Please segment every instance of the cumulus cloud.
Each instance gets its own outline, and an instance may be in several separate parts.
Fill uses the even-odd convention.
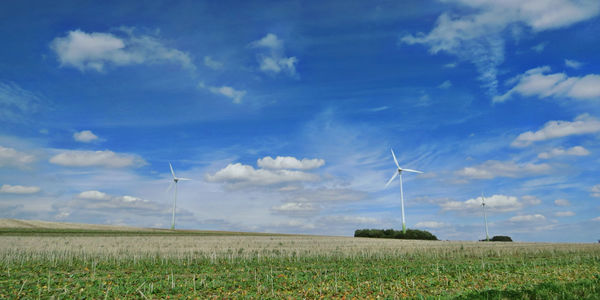
[[[112,33],[94,32],[88,33],[78,29],[69,31],[65,36],[57,37],[50,43],[50,47],[56,54],[61,67],[74,67],[81,71],[92,70],[100,72],[105,70],[106,66],[123,66],[150,63],[150,64],[163,63],[170,63],[177,64],[184,68],[195,69],[190,57],[187,53],[167,46],[158,37],[150,35],[136,35],[132,28],[125,28]]]
[[[299,60],[295,57],[285,57],[283,41],[274,34],[268,33],[267,35],[260,39],[251,43],[250,47],[264,50],[265,52],[259,54],[258,58],[260,70],[267,73],[276,74],[284,72],[291,76],[296,76],[296,65]]]
[[[215,60],[210,56],[205,56],[204,59],[204,65],[214,70],[219,70],[223,68],[223,63]]]
[[[534,142],[574,135],[580,135],[600,132],[600,121],[597,119],[586,114],[583,114],[576,117],[573,122],[557,120],[548,122],[539,130],[534,132],[528,131],[520,134],[510,145],[514,147],[525,147],[530,145]]]
[[[325,161],[322,159],[311,159],[303,158],[302,160],[298,160],[297,158],[289,156],[281,157],[283,156],[278,156],[274,159],[268,155],[267,157],[261,158],[257,160],[257,166],[262,168],[273,169],[297,169],[306,170],[318,168],[324,165]]]
[[[519,201],[517,197],[512,196],[500,195],[494,195],[490,197],[485,197],[486,210],[493,212],[504,212],[515,211],[520,209],[524,206],[522,202]],[[478,198],[474,198],[463,201],[449,201],[441,203],[440,206],[444,211],[454,211],[473,212],[482,209],[482,200],[479,196]]]
[[[442,222],[430,221],[426,221],[422,222],[419,222],[415,224],[415,227],[429,228],[434,229],[448,227],[448,225]]]
[[[242,185],[261,186],[296,182],[311,181],[315,181],[319,178],[317,175],[299,171],[281,169],[279,170],[255,169],[251,166],[239,163],[231,164],[211,175],[207,174],[204,178],[210,182],[220,182],[235,185]]]
[[[516,223],[536,223],[541,222],[546,220],[546,217],[540,214],[534,214],[532,215],[523,215],[515,216],[510,218],[509,221]]]
[[[504,177],[517,178],[540,174],[544,174],[549,172],[552,168],[547,164],[541,164],[525,163],[519,164],[512,161],[503,161],[489,160],[477,166],[466,167],[455,172],[456,175],[472,179],[492,179],[498,177]]]
[[[595,17],[600,11],[600,3],[594,0],[575,1],[565,0],[553,0],[549,2],[545,0],[521,1],[504,1],[452,0],[446,2],[454,2],[466,7],[474,13],[463,15],[444,13],[438,17],[435,27],[427,34],[407,35],[402,38],[401,42],[409,44],[422,44],[429,47],[429,52],[433,54],[445,52],[456,56],[460,59],[473,63],[480,74],[479,78],[491,96],[497,95],[497,68],[504,60],[504,36],[507,31],[524,28],[537,32],[565,27]]]
[[[535,96],[540,99],[547,98],[568,98],[581,100],[600,99],[600,75],[594,74],[589,74],[582,77],[568,76],[564,73],[559,73],[549,74],[551,67],[545,66],[529,70],[513,79],[517,84],[504,94],[493,97],[493,102],[503,102],[509,99],[516,94],[527,97],[531,97]]]
[[[556,211],[555,216],[560,217],[568,217],[577,215],[574,213],[576,212],[570,211],[560,211],[562,212],[557,212]]]
[[[72,135],[74,139],[79,142],[87,143],[99,140],[98,136],[97,136],[89,130],[82,130],[84,131],[76,132]]]
[[[558,206],[569,206],[572,204],[568,201],[570,200],[564,199],[558,199],[554,201],[554,204]]]
[[[233,103],[239,104],[242,100],[245,95],[246,95],[246,91],[244,90],[237,90],[229,86],[211,86],[207,85],[203,82],[200,82],[198,86],[201,88],[209,90],[211,93],[219,95],[224,96],[233,100]]]
[[[35,156],[22,152],[15,150],[17,149],[6,147],[0,146],[0,167],[13,167],[24,168],[28,165],[35,161]]]
[[[357,216],[331,215],[333,216],[326,216],[321,219],[322,222],[340,224],[354,224],[358,225],[365,224],[374,224],[379,223],[378,219],[369,217]]]
[[[31,186],[11,185],[3,184],[0,188],[0,193],[13,194],[33,194],[37,193],[41,190],[40,187],[35,186]]]
[[[547,152],[543,152],[538,154],[538,158],[544,159],[548,159],[553,157],[560,156],[568,155],[575,156],[586,156],[590,154],[588,150],[581,146],[574,146],[574,147],[566,149],[558,148],[551,149],[551,150]]]
[[[566,59],[565,60],[565,66],[570,67],[568,68],[578,69],[583,65],[582,63],[574,60]]]
[[[66,150],[52,157],[49,161],[54,164],[71,167],[104,167],[111,168],[134,167],[139,167],[145,165],[146,163],[142,158],[134,154],[128,154],[116,153],[109,150],[99,151],[86,151]]]
[[[596,221],[600,222],[600,216],[597,217],[592,219],[592,221]]]
[[[24,89],[15,83],[11,82],[0,82],[0,121],[21,123],[26,122],[28,116],[39,111],[42,106],[42,100],[40,96],[34,93]]]
[[[594,197],[600,197],[600,184],[596,184],[598,185],[594,185],[591,189],[591,193],[592,191],[591,196]]]
[[[538,53],[540,53],[544,50],[547,45],[547,43],[545,42],[538,44],[530,48],[534,51]]]

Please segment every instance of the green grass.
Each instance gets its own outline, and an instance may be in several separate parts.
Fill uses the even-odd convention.
[[[480,252],[442,251],[431,252],[421,251],[402,254],[360,253],[349,255],[342,250],[328,254],[303,256],[271,249],[255,250],[247,253],[242,248],[213,255],[202,253],[190,253],[177,257],[147,254],[141,256],[124,253],[117,255],[94,255],[73,251],[37,253],[8,251],[2,254],[0,265],[0,298],[92,298],[96,299],[111,298],[268,298],[394,298],[404,297],[415,298],[506,299],[600,299],[600,248],[588,248],[584,250],[560,251],[546,250],[501,252],[485,250]]]

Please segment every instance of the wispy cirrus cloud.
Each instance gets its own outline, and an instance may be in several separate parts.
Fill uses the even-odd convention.
[[[498,177],[502,177],[517,178],[540,174],[547,174],[551,169],[550,165],[544,163],[540,164],[528,163],[517,163],[513,161],[505,161],[489,160],[481,164],[463,168],[463,169],[456,171],[455,174],[470,179],[492,179]]]
[[[591,0],[583,1],[553,0],[551,4],[543,0],[521,2],[517,1],[490,1],[468,0],[445,1],[459,4],[460,6],[469,8],[472,13],[460,15],[446,12],[439,16],[433,29],[428,33],[419,33],[415,35],[405,35],[400,41],[407,44],[422,44],[428,47],[430,53],[447,52],[463,60],[473,63],[480,74],[479,78],[492,97],[497,94],[498,82],[497,78],[498,72],[497,67],[504,62],[505,37],[511,29],[523,28],[533,33],[565,27],[595,17],[600,11],[600,4],[596,1]]]
[[[564,73],[557,73],[549,74],[551,67],[546,66],[532,69],[531,69],[520,75],[515,78],[517,82],[515,86],[502,95],[493,97],[493,102],[503,102],[511,98],[516,94],[527,97],[531,97],[535,96],[540,99],[547,98],[566,98],[582,100],[600,99],[600,75],[596,74],[589,74],[582,77],[572,76],[571,78]]]
[[[86,32],[79,29],[68,31],[65,36],[57,37],[50,43],[50,47],[56,54],[61,67],[72,67],[82,71],[91,70],[101,72],[110,66],[121,66],[145,64],[172,63],[188,69],[196,69],[192,61],[190,55],[182,51],[168,46],[159,37],[151,35],[137,35],[134,28],[122,28],[113,32]]]
[[[30,115],[34,114],[41,110],[43,105],[42,97],[36,93],[27,90],[13,82],[0,82],[0,122],[9,122],[22,123],[27,121]]]
[[[584,114],[577,116],[572,122],[559,120],[546,122],[543,127],[535,132],[529,131],[522,133],[511,143],[511,146],[516,147],[525,147],[530,145],[535,142],[575,135],[580,135],[600,132],[600,121],[588,114]]]

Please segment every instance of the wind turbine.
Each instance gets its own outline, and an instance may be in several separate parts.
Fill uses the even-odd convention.
[[[485,199],[483,193],[483,191],[481,196],[482,200],[482,206],[484,219],[485,227],[486,237],[486,241],[489,241],[489,237],[488,230],[487,220],[485,210]]]
[[[401,169],[392,148],[391,151],[395,163],[397,167],[397,171],[391,178],[387,183],[385,187],[389,186],[389,185],[399,174],[400,178],[400,183],[401,201],[402,223],[402,230],[405,235],[406,231],[405,218],[404,207],[403,192],[402,173],[403,171],[407,172],[418,173],[423,173],[423,172],[411,169],[408,169],[402,168]]]
[[[169,161],[170,170],[173,177],[173,181],[169,186],[167,190],[168,193],[173,186],[174,184],[175,188],[175,193],[173,202],[172,213],[172,217],[171,230],[174,230],[175,226],[175,213],[176,209],[177,191],[177,185],[178,181],[184,181],[191,180],[191,179],[180,177],[176,177],[175,173],[172,166],[170,162]]]

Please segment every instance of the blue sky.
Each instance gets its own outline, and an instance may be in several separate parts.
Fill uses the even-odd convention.
[[[594,242],[600,238],[600,78],[599,61],[600,4],[596,1],[514,1],[448,0],[444,1],[290,1],[206,1],[134,3],[125,2],[23,1],[0,3],[0,172],[0,217],[156,227],[170,227],[172,192],[166,191],[170,181],[169,161],[178,175],[194,179],[179,184],[177,228],[347,235],[360,228],[401,228],[399,185],[383,186],[396,170],[389,149],[393,148],[402,166],[426,172],[404,175],[407,227],[429,230],[442,239],[473,240],[485,237],[479,195],[486,194],[490,235],[509,235],[520,241]]]

